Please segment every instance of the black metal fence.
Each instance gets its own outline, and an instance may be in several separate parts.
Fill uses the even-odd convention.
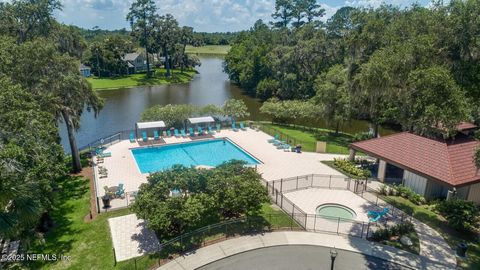
[[[133,259],[131,262],[133,265],[132,269],[153,269],[160,266],[185,253],[193,250],[229,239],[245,235],[257,234],[266,232],[277,231],[301,231],[304,229],[283,214],[269,214],[271,215],[238,218],[200,228],[194,231],[178,236],[160,244],[158,251],[154,254]],[[155,260],[152,266],[152,257]]]
[[[285,196],[286,193],[304,189],[315,188],[333,189],[348,190],[363,198],[373,204],[377,209],[388,207],[389,209],[388,220],[400,222],[411,219],[407,214],[382,200],[379,193],[374,189],[368,187],[368,179],[363,180],[348,178],[341,176],[331,175],[312,174],[282,179],[268,182],[264,181],[267,191],[273,202],[288,214],[305,229],[310,231],[339,234],[363,238],[368,238],[375,229],[383,225],[378,223],[364,222],[356,220],[333,217],[314,214],[307,214]]]

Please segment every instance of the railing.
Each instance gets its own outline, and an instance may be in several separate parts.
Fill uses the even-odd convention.
[[[282,179],[268,182],[264,181],[267,191],[273,202],[277,205],[299,223],[305,230],[347,235],[363,238],[367,238],[372,234],[371,226],[378,227],[378,223],[365,222],[349,219],[345,219],[305,213],[284,195],[287,193],[304,189],[316,188],[335,189],[348,190],[370,202],[378,208],[389,207],[389,218],[401,222],[410,219],[404,212],[389,204],[383,201],[375,190],[368,187],[368,179],[363,180],[347,178],[341,176],[331,175],[311,174],[301,176]]]
[[[281,230],[294,231],[300,231],[303,229],[290,219],[282,224],[278,219],[285,221],[285,214],[271,214],[266,216],[244,217],[235,219],[207,226],[171,239],[160,244],[157,252],[152,255],[157,259],[154,265],[150,265],[149,257],[145,256],[133,259],[134,269],[144,269],[144,265],[150,269],[158,267],[167,263],[177,257],[190,251],[216,243],[231,238],[254,233],[261,233]]]

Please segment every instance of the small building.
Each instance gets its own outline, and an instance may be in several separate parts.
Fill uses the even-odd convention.
[[[91,75],[91,68],[83,64],[80,64],[79,70],[82,76],[85,77],[90,77]]]
[[[122,60],[127,63],[128,70],[128,74],[132,74],[140,72],[144,72],[147,71],[147,65],[146,58],[144,53],[128,53],[123,56]]]
[[[392,177],[389,172],[400,176],[403,184],[428,199],[439,198],[446,198],[448,193],[456,190],[456,197],[480,204],[480,170],[475,166],[474,155],[479,142],[473,138],[473,133],[477,127],[469,123],[462,123],[457,126],[458,133],[453,139],[429,138],[408,132],[404,132],[350,144],[350,160],[354,159],[356,151],[362,152],[378,160],[378,171],[377,178],[383,182],[388,182]]]

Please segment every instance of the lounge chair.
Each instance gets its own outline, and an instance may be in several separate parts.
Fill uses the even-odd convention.
[[[130,142],[133,143],[136,141],[135,138],[134,132],[131,132],[130,135]]]
[[[112,153],[110,152],[104,152],[97,155],[97,156],[101,158],[110,157],[112,156]]]
[[[179,138],[180,136],[178,129],[175,129],[174,132],[175,137]]]
[[[154,140],[159,140],[159,136],[158,131],[154,131]]]
[[[368,216],[370,217],[369,221],[372,222],[376,222],[386,215],[389,211],[389,208],[384,208],[383,211],[368,211],[367,216]]]
[[[172,135],[170,131],[171,130],[168,130],[166,131],[167,137],[171,137]]]
[[[234,132],[237,132],[238,130],[236,126],[236,123],[232,123],[231,127]]]
[[[189,130],[189,136],[194,137],[195,135],[193,128],[190,127]]]
[[[198,133],[199,135],[203,135],[204,133],[202,128],[201,127],[197,127]]]
[[[116,197],[121,197],[122,199],[125,195],[125,191],[124,186],[121,182],[118,186],[118,188],[115,194]]]
[[[220,132],[221,130],[221,124],[216,124],[216,132]]]
[[[241,122],[240,125],[240,129],[244,131],[248,130],[246,129],[243,122]]]
[[[272,138],[267,140],[269,144],[270,143],[275,143],[273,142],[278,141],[279,137],[279,134],[274,134],[276,135]]]
[[[146,132],[142,132],[142,138],[144,142],[147,142],[148,140],[147,133]]]
[[[184,138],[188,137],[186,133],[185,134],[185,130],[182,129],[181,132],[181,136]]]
[[[215,134],[215,130],[214,132],[211,126],[208,126],[208,133],[211,135]]]

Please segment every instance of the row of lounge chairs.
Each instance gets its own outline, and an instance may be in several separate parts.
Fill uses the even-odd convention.
[[[293,146],[289,145],[286,141],[281,141],[279,138],[279,134],[277,134],[272,138],[267,140],[269,144],[270,143],[277,147],[277,149],[287,151],[291,151],[292,147]]]
[[[170,137],[174,136],[178,138],[182,137],[183,138],[199,136],[205,135],[207,134],[212,135],[216,133],[221,131],[221,125],[217,123],[216,127],[208,126],[207,125],[207,130],[205,130],[201,127],[200,126],[196,128],[198,132],[195,132],[194,128],[190,127],[188,130],[188,133],[183,130],[174,129],[173,131],[169,130],[163,132],[163,137]],[[142,140],[143,142],[147,142],[149,138],[146,131],[145,131],[143,132],[142,133]],[[130,132],[130,142],[132,143],[136,142],[136,138],[134,132]],[[154,131],[154,134],[153,139],[156,140],[160,140],[160,135],[158,131]]]
[[[232,123],[231,127],[233,131],[237,132],[239,130],[236,125],[236,123]],[[240,123],[240,129],[245,131],[246,130],[246,126],[245,128],[244,123]]]

